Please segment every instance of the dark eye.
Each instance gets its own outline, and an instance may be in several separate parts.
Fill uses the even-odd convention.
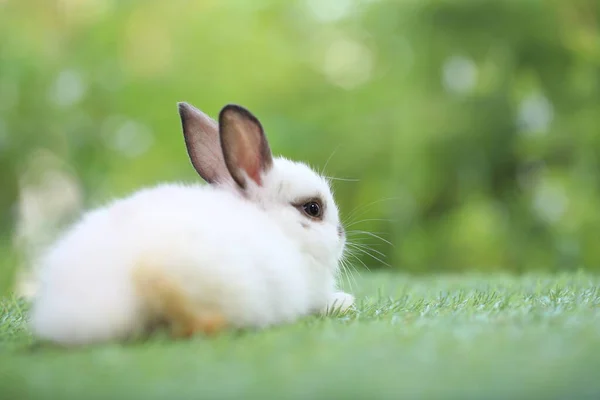
[[[302,205],[302,207],[304,211],[309,217],[316,218],[320,218],[322,214],[322,207],[320,203],[316,201],[310,201],[306,203]]]

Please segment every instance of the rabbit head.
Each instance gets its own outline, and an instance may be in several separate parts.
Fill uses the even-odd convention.
[[[200,176],[211,185],[235,192],[263,210],[279,225],[283,232],[295,241],[314,264],[337,271],[338,262],[342,255],[346,240],[344,230],[340,222],[338,210],[328,181],[311,169],[308,165],[281,157],[273,157],[261,123],[251,112],[241,106],[229,104],[219,112],[218,123],[196,108],[186,103],[179,103],[179,109],[186,146],[192,164]]]

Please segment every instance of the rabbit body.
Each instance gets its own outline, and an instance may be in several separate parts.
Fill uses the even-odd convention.
[[[345,309],[351,305],[352,296],[336,292],[337,262],[343,251],[344,239],[339,233],[337,210],[325,181],[302,164],[277,157],[268,172],[263,171],[259,185],[248,179],[243,191],[237,189],[232,179],[210,185],[188,184],[164,184],[142,190],[87,213],[54,244],[41,260],[41,286],[31,312],[31,326],[34,334],[40,338],[67,345],[85,344],[130,337],[146,330],[158,321],[187,324],[187,319],[217,318],[219,324],[234,328],[259,328],[292,321],[303,316],[326,310],[334,300]],[[329,202],[329,219],[307,224],[301,211],[289,205],[304,189],[315,190]],[[193,320],[187,329],[194,333]]]

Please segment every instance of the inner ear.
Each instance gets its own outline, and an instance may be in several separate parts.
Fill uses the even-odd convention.
[[[225,164],[220,142],[217,122],[201,111],[189,104],[181,101],[178,106],[185,142],[189,157],[194,167],[200,176],[206,181],[211,184],[220,183],[224,183],[231,180],[229,172]]]
[[[219,115],[219,125],[221,145],[226,166],[235,182],[244,190],[247,186],[247,177],[259,185],[263,185],[261,176],[271,168],[273,163],[272,154],[261,124],[257,118],[248,110],[238,105],[230,104],[222,109]]]

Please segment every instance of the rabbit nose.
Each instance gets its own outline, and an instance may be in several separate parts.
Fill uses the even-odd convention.
[[[338,235],[341,239],[342,235],[343,237],[345,232],[343,227],[340,223],[337,228]]]

